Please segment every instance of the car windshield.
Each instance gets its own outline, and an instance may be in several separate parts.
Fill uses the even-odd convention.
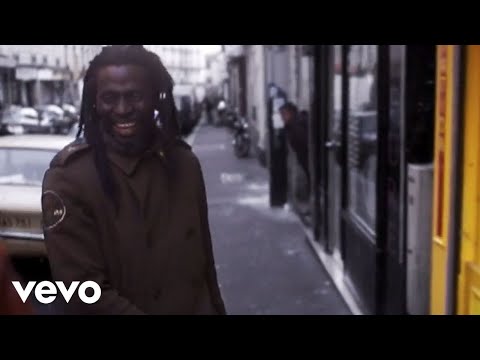
[[[48,168],[51,161],[57,152],[50,150],[20,149],[6,148],[0,148],[0,185],[17,185],[38,186],[42,186],[43,179],[45,172]]]

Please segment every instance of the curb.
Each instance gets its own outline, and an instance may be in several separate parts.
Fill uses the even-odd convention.
[[[320,245],[314,239],[313,232],[303,224],[303,222],[297,216],[296,217],[302,228],[306,238],[307,243],[309,244],[315,254],[322,264],[346,304],[353,315],[365,315],[355,298],[353,294],[348,288],[344,280],[343,269],[342,265],[338,262],[330,255],[325,252]]]

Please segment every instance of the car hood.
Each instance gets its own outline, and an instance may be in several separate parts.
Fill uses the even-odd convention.
[[[42,188],[37,186],[9,185],[0,185],[0,212],[3,211],[27,213],[37,213],[42,211],[41,206],[41,198]]]

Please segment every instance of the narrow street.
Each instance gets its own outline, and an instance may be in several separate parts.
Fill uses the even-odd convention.
[[[305,240],[305,235],[295,215],[285,209],[270,209],[268,201],[268,175],[255,158],[238,159],[234,156],[231,144],[231,136],[227,129],[201,125],[191,139],[194,151],[201,161],[206,182],[210,223],[221,289],[226,305],[228,313],[232,315],[278,315],[351,314],[322,265]]]

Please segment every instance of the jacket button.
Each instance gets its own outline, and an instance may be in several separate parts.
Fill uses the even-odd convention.
[[[162,292],[161,290],[157,290],[154,295],[154,299],[157,300],[161,297],[162,293]]]

